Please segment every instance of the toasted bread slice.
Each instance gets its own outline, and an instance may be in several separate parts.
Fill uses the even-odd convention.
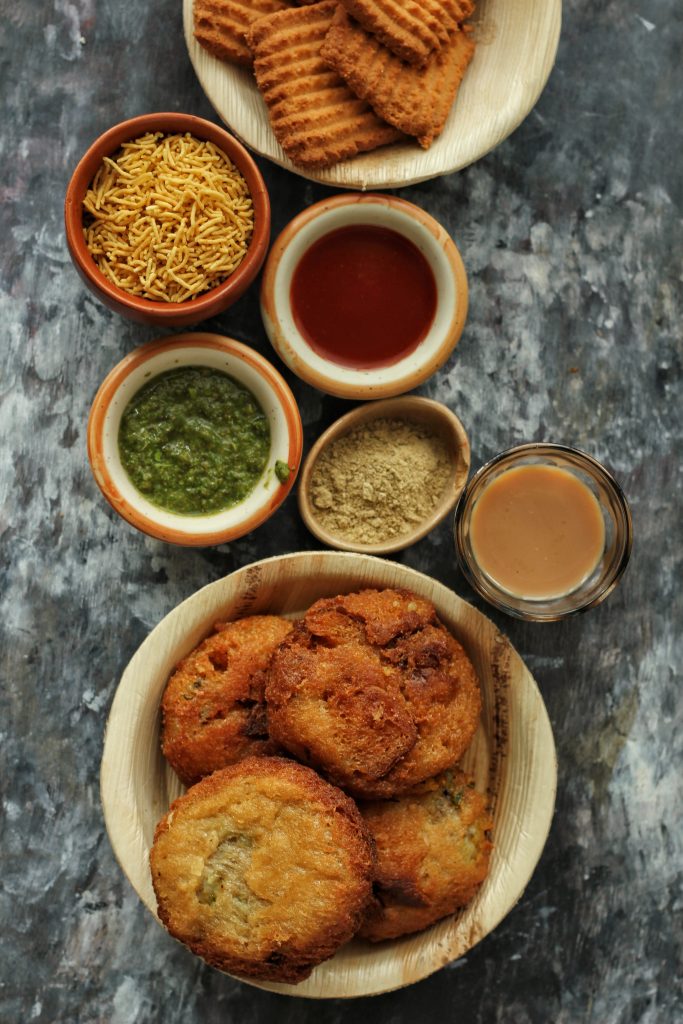
[[[422,147],[427,148],[442,130],[465,72],[474,52],[474,44],[468,32],[457,28],[443,47],[433,53],[425,65],[420,68],[407,64],[393,54],[349,16],[340,4],[321,50],[323,60],[341,75],[355,94],[368,102],[379,116],[405,133],[417,137]]]
[[[308,168],[322,168],[402,138],[398,130],[381,121],[366,102],[354,95],[341,77],[324,63],[320,54],[322,43],[331,25],[337,5],[336,0],[324,0],[324,2],[283,11],[258,19],[248,32],[248,44],[254,54],[254,68],[257,84],[264,97],[273,131],[288,157],[295,163]]]
[[[218,59],[250,67],[252,60],[252,55],[246,43],[246,33],[251,23],[256,19],[291,6],[287,0],[194,0],[194,35],[201,46]]]
[[[434,50],[446,45],[450,36],[474,10],[474,0],[340,0],[347,12],[355,18],[363,28],[374,35],[397,56],[408,63],[418,66],[423,65]]]

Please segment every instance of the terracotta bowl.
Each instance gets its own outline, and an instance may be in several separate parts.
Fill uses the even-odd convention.
[[[209,546],[228,542],[249,533],[272,515],[288,495],[296,479],[301,457],[303,440],[301,420],[296,402],[288,386],[276,369],[253,349],[233,339],[209,333],[193,333],[153,341],[138,348],[123,359],[105,378],[93,401],[88,424],[88,454],[95,479],[108,502],[129,523],[152,537],[184,546]],[[253,491],[239,504],[224,511],[205,515],[181,515],[166,511],[148,501],[133,485],[121,463],[118,447],[118,433],[122,415],[130,399],[151,377],[182,366],[206,366],[223,371],[250,390],[270,420],[271,448],[267,464]],[[290,469],[289,478],[282,484],[275,473],[276,461],[286,462]]]
[[[263,263],[270,238],[270,205],[265,183],[253,159],[242,145],[222,128],[201,118],[180,113],[154,113],[133,118],[110,128],[93,143],[78,163],[67,188],[65,204],[65,223],[67,244],[75,266],[86,285],[101,302],[116,312],[134,321],[161,327],[186,327],[219,314],[239,299],[256,277]],[[180,303],[154,301],[135,296],[111,283],[99,270],[85,243],[82,205],[86,192],[105,156],[111,156],[123,143],[157,130],[168,134],[190,132],[195,137],[215,143],[234,164],[247,182],[254,206],[254,231],[247,253],[239,266],[223,283],[193,299]]]
[[[148,862],[156,824],[183,788],[160,752],[160,700],[171,670],[211,631],[213,623],[262,612],[299,617],[316,599],[370,587],[405,587],[432,601],[442,621],[466,647],[480,678],[483,707],[478,731],[461,764],[475,777],[477,789],[488,793],[494,825],[490,873],[473,901],[455,916],[447,917],[423,932],[379,944],[352,941],[298,985],[253,983],[283,994],[316,998],[356,997],[382,993],[414,983],[468,952],[504,918],[519,900],[543,850],[553,814],[556,783],[556,758],[551,725],[538,687],[518,653],[490,620],[433,578],[387,560],[339,552],[306,552],[286,555],[251,564],[195,593],[164,618],[134,654],[118,686],[107,725],[101,769],[101,792],[107,830],[120,865],[148,910],[156,916],[156,904]]]
[[[387,554],[401,550],[418,541],[438,525],[453,509],[466,483],[470,465],[470,447],[468,438],[462,423],[452,411],[439,402],[416,396],[406,396],[366,404],[355,409],[340,418],[325,431],[314,445],[303,463],[298,490],[298,500],[300,513],[309,530],[329,547],[368,554]],[[428,518],[414,526],[410,531],[383,543],[371,544],[354,543],[325,529],[319,521],[309,493],[311,478],[317,459],[327,446],[353,429],[378,418],[401,419],[428,426],[446,442],[451,458],[451,475],[437,506]]]
[[[460,255],[451,237],[435,219],[414,204],[392,196],[351,193],[332,197],[307,208],[287,225],[271,248],[264,270],[261,289],[261,310],[265,328],[276,351],[291,370],[308,383],[329,394],[352,399],[374,399],[394,396],[417,387],[443,365],[460,339],[467,314],[468,294],[466,274]],[[296,327],[290,303],[292,276],[304,252],[321,237],[336,229],[359,224],[374,225],[394,230],[409,239],[425,257],[434,275],[437,288],[437,310],[430,330],[414,351],[390,366],[366,369],[354,369],[325,359],[312,349]]]

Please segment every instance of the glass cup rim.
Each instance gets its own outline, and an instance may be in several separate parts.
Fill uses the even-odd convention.
[[[632,517],[630,507],[622,488],[612,474],[598,459],[579,448],[556,442],[528,442],[508,448],[494,456],[480,467],[463,489],[455,509],[453,526],[456,555],[461,571],[474,590],[490,604],[509,615],[529,621],[558,621],[588,610],[603,602],[614,589],[627,567],[631,553],[633,540]],[[463,525],[473,494],[477,493],[483,481],[499,466],[509,460],[535,455],[568,456],[568,461],[575,460],[579,469],[582,463],[587,472],[598,479],[613,498],[620,517],[617,527],[622,539],[622,551],[617,562],[595,594],[589,599],[572,606],[559,607],[560,601],[572,595],[565,595],[543,602],[517,597],[497,586],[468,555],[463,536]],[[557,611],[552,610],[553,601],[558,601]]]

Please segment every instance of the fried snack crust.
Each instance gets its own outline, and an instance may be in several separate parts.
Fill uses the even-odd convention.
[[[195,37],[202,47],[218,59],[250,67],[252,63],[252,54],[246,43],[246,33],[250,24],[259,17],[287,8],[291,5],[285,0],[194,0],[193,8]]]
[[[217,623],[213,634],[180,662],[167,684],[162,700],[162,751],[184,784],[190,785],[217,769],[236,762],[249,755],[271,755],[280,749],[268,736],[264,698],[265,674],[275,647],[291,632],[292,625],[288,620],[275,616],[252,616],[229,623]]]
[[[328,958],[355,933],[369,901],[375,868],[374,845],[354,802],[304,766],[277,757],[250,758],[207,777],[175,801],[156,829],[150,862],[159,915],[169,932],[210,964],[222,970],[262,980],[296,983],[307,977],[314,966]]]
[[[492,845],[489,836],[493,823],[487,810],[485,797],[474,789],[474,781],[464,773],[456,770],[427,781],[398,800],[361,803],[360,811],[376,842],[378,862],[374,896],[358,935],[373,941],[395,938],[424,928],[468,903],[475,895],[488,872]]]
[[[195,17],[195,37],[198,43],[220,60],[225,60],[250,68],[253,60],[252,53],[247,44],[247,32],[250,26],[257,18],[291,6],[288,0],[195,0],[193,9]]]
[[[254,54],[254,71],[257,84],[266,104],[272,129],[283,150],[293,162],[311,169],[324,167],[402,138],[402,134],[379,119],[366,102],[356,97],[341,77],[322,61],[320,50],[337,5],[335,0],[283,11],[257,20],[249,30],[247,41]]]
[[[407,590],[369,590],[316,602],[274,654],[266,685],[270,736],[300,760],[319,768],[331,781],[357,796],[388,798],[453,765],[468,746],[477,727],[482,702],[474,668],[463,649],[438,620],[433,604]]]
[[[341,0],[346,11],[356,19],[364,29],[374,35],[395,55],[410,64],[422,66],[432,52],[447,43],[449,37],[474,10],[474,0]]]
[[[323,60],[341,75],[355,94],[368,102],[379,116],[403,132],[417,137],[422,147],[427,148],[442,131],[463,77],[474,52],[474,44],[468,33],[457,28],[442,47],[431,54],[426,63],[420,68],[407,64],[393,54],[349,16],[340,4],[321,50]]]

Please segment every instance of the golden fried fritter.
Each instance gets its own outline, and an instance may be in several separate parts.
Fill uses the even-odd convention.
[[[276,651],[267,677],[266,696],[270,736],[300,760],[318,768],[333,782],[357,796],[388,798],[451,766],[460,758],[476,732],[481,704],[479,685],[472,665],[461,646],[438,620],[432,603],[406,590],[369,590],[316,602]]]
[[[249,755],[270,755],[280,749],[268,736],[264,698],[265,672],[275,649],[291,630],[293,624],[279,616],[250,616],[234,622],[216,624],[215,632],[179,663],[169,680],[162,701],[162,751],[184,784],[190,785],[217,769],[236,762]]]
[[[298,982],[308,976],[313,967],[329,957],[356,932],[370,898],[375,865],[373,842],[353,801],[310,769],[283,758],[250,758],[208,776],[176,801],[157,828],[150,858],[159,915],[169,932],[212,965],[232,973],[270,981]]]
[[[378,865],[373,900],[358,934],[373,941],[393,938],[422,929],[466,904],[473,898],[488,872],[492,844],[488,834],[493,824],[483,796],[474,789],[474,781],[462,772],[456,770],[427,781],[397,800],[360,804],[361,813],[376,842]]]

